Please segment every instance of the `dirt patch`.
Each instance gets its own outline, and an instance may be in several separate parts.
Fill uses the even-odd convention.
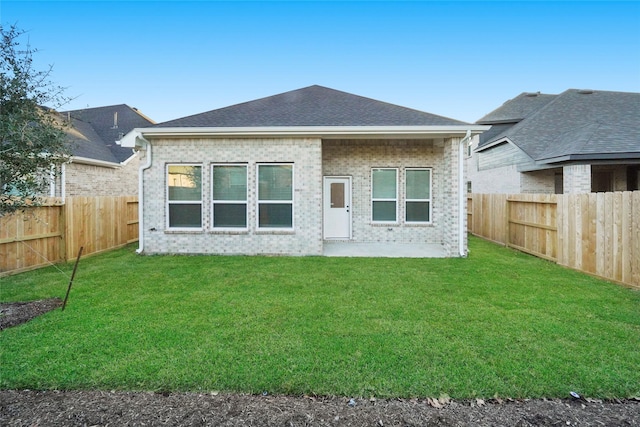
[[[640,402],[631,400],[616,402],[570,400],[472,401],[450,401],[438,409],[424,399],[405,400],[401,399],[384,400],[354,399],[351,406],[348,398],[234,395],[223,394],[102,392],[96,391],[9,391],[0,391],[0,424],[6,426],[268,426],[444,426],[513,426],[517,427],[542,426],[640,426]]]
[[[32,319],[38,316],[62,306],[62,300],[57,298],[48,299],[26,302],[0,303],[0,330],[27,322]]]
[[[332,397],[261,396],[217,393],[157,393],[129,392],[0,390],[0,425],[5,426],[262,426],[296,427],[301,426],[369,426],[374,427],[397,426],[422,426],[426,427],[507,426],[519,427],[542,426],[640,426],[640,399],[606,401],[591,399],[480,400],[420,399],[367,399]],[[61,306],[61,300],[56,298],[25,303],[0,303],[0,329],[17,325]]]

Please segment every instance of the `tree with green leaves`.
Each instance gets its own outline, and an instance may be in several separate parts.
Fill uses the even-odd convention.
[[[68,160],[70,152],[66,142],[65,121],[55,110],[69,101],[64,95],[64,88],[53,84],[50,79],[52,66],[40,71],[33,68],[33,54],[38,52],[27,43],[25,47],[21,47],[20,40],[26,34],[14,25],[9,27],[0,25],[0,109],[0,216],[22,209],[30,205],[37,205],[41,196],[61,164]]]

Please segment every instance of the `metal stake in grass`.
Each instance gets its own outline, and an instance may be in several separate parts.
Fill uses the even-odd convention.
[[[64,311],[68,300],[69,295],[75,275],[83,249],[82,245],[79,250],[75,265],[72,273],[64,301],[62,306],[61,311]]]

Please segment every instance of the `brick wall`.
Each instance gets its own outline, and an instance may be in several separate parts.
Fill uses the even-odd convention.
[[[159,140],[152,142],[152,167],[144,172],[144,253],[184,253],[322,255],[322,221],[321,202],[322,198],[321,141],[316,139],[194,139],[177,141]],[[256,223],[256,163],[279,162],[294,163],[294,231],[258,231]],[[211,231],[211,163],[246,163],[248,167],[248,230],[235,232]],[[194,163],[203,165],[203,231],[166,231],[166,209],[165,192],[167,163]]]
[[[442,191],[442,165],[443,145],[441,140],[438,144],[431,141],[397,140],[393,141],[371,140],[332,140],[323,142],[323,175],[328,176],[352,176],[352,198],[353,242],[442,243]],[[432,167],[432,209],[433,223],[428,225],[403,224],[404,206],[403,199],[405,179],[404,167]],[[372,224],[371,215],[371,168],[399,168],[399,189],[398,224]]]
[[[555,177],[556,173],[561,171],[561,169],[548,169],[544,170],[520,173],[520,190],[515,193],[525,193],[548,194],[555,194]]]
[[[452,138],[444,140],[443,166],[443,183],[442,192],[443,198],[442,202],[443,208],[442,214],[443,222],[443,244],[449,256],[459,256],[459,238],[460,234],[459,225],[459,198],[458,194],[459,180],[459,161],[465,161],[464,158],[459,160],[459,152],[460,138]],[[464,250],[466,254],[467,243],[466,224],[466,212],[463,216],[463,233],[462,235]],[[467,181],[466,169],[464,167],[463,184]],[[464,207],[466,210],[466,202]]]
[[[310,138],[290,139],[228,139],[152,140],[153,167],[145,171],[144,253],[278,254],[297,255],[320,255],[323,249],[322,228],[322,176],[352,176],[352,212],[353,242],[443,243],[447,239],[452,239],[444,248],[454,257],[457,253],[458,219],[457,190],[457,139],[443,140],[324,140]],[[294,232],[256,230],[256,164],[266,162],[294,162]],[[235,232],[211,231],[211,184],[210,167],[211,163],[247,163],[249,179],[248,230]],[[203,165],[203,230],[186,232],[166,230],[166,163],[194,163]],[[405,168],[422,167],[432,168],[432,224],[404,224],[404,200]],[[371,224],[371,169],[375,167],[399,168],[399,194],[398,224]],[[452,155],[455,159],[442,160]]]
[[[563,167],[563,189],[565,194],[578,193],[591,193],[591,165],[578,164],[580,165],[568,165]]]
[[[138,191],[138,179],[139,159],[137,155],[125,165],[118,168],[110,168],[79,163],[70,163],[65,165],[65,172],[66,182],[65,195],[68,197],[79,196],[112,196],[137,195]],[[60,197],[60,185],[56,186],[56,194]]]

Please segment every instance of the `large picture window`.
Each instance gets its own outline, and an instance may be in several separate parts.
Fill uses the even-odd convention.
[[[397,206],[398,196],[397,186],[398,170],[394,168],[378,168],[372,170],[372,222],[397,222]]]
[[[212,228],[219,229],[229,228],[236,229],[247,229],[247,165],[212,165]]]
[[[167,165],[167,218],[168,228],[173,229],[187,229],[202,228],[202,167],[198,165],[173,164],[175,165]]]
[[[431,169],[421,168],[406,169],[405,210],[405,221],[408,223],[427,223],[431,222]]]
[[[258,229],[293,229],[293,164],[259,164],[258,167]]]

